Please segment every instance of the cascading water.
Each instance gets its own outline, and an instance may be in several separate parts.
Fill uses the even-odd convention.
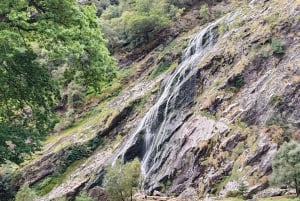
[[[201,30],[198,34],[193,37],[190,42],[188,47],[184,50],[182,62],[176,69],[164,82],[163,92],[155,104],[146,114],[130,137],[117,152],[113,159],[114,160],[121,157],[126,161],[130,160],[137,156],[141,158],[141,166],[144,181],[143,184],[144,188],[150,188],[149,180],[154,179],[150,176],[159,171],[160,168],[169,154],[168,149],[173,145],[168,145],[168,141],[184,122],[185,119],[190,115],[187,111],[193,102],[194,97],[196,93],[196,80],[199,69],[198,65],[201,61],[202,57],[208,52],[212,50],[218,38],[218,25],[222,22],[227,22],[232,20],[230,16],[225,16],[214,23]]]

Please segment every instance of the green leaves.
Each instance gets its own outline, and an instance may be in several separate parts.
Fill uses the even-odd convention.
[[[1,138],[0,147],[1,152],[0,163],[7,159],[19,163],[23,160],[23,153],[31,153],[39,147],[39,142],[54,125],[56,121],[54,114],[50,110],[55,104],[60,86],[56,83],[69,83],[76,78],[84,81],[84,87],[92,87],[95,91],[99,91],[115,77],[115,62],[110,56],[97,21],[95,7],[91,6],[78,6],[77,0],[43,0],[39,1],[33,0],[29,1],[23,0],[3,0],[0,4],[0,119],[0,134]],[[53,70],[60,68],[62,63],[68,66],[63,80],[54,80],[52,76]]]
[[[133,188],[138,186],[139,182],[140,174],[140,163],[138,159],[137,158],[132,161],[127,163],[124,165],[119,161],[113,166],[109,167],[105,176],[104,180],[105,190],[108,194],[110,200],[113,201],[120,201],[120,200],[124,201],[129,200],[130,196],[132,196]]]
[[[273,161],[272,162],[273,170],[272,177],[272,181],[277,184],[284,184],[288,185],[292,187],[296,187],[297,192],[297,196],[299,194],[300,170],[300,145],[298,142],[292,141],[288,143],[286,141],[280,148],[274,157]]]

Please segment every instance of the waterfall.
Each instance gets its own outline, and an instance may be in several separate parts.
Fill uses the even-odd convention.
[[[164,163],[165,158],[168,157],[168,146],[171,146],[167,142],[177,129],[182,125],[189,114],[186,112],[193,102],[196,91],[196,76],[199,69],[198,65],[203,57],[207,52],[212,51],[215,44],[219,36],[218,33],[218,25],[222,22],[227,22],[232,20],[229,14],[199,31],[190,41],[188,46],[183,52],[183,56],[181,64],[177,67],[173,73],[164,80],[164,84],[163,91],[157,101],[141,120],[135,130],[121,148],[117,152],[113,160],[122,157],[125,161],[130,160],[137,156],[141,157],[141,167],[144,178],[144,185],[147,189],[147,180],[156,179],[151,177],[151,175],[159,170],[160,166]]]

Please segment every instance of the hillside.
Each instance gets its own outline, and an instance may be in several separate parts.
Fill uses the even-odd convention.
[[[142,176],[140,190],[136,196],[137,200],[146,195],[151,196],[155,195],[157,200],[209,200],[224,199],[228,193],[238,190],[241,183],[247,186],[245,198],[261,198],[284,194],[289,190],[279,188],[270,184],[273,156],[284,141],[300,139],[300,0],[253,0],[249,2],[242,1],[230,2],[218,1],[214,4],[209,4],[210,13],[205,21],[199,15],[199,11],[204,2],[197,2],[184,11],[182,15],[172,22],[171,26],[159,31],[159,36],[150,40],[147,44],[133,47],[118,44],[111,48],[119,64],[119,74],[111,86],[105,89],[100,95],[87,98],[86,105],[73,117],[74,121],[68,128],[56,126],[56,132],[43,141],[43,147],[24,163],[15,168],[21,175],[18,184],[28,183],[37,192],[39,201],[48,201],[66,197],[71,200],[81,192],[87,191],[99,200],[105,200],[103,181],[106,167],[120,159],[124,162],[132,161],[136,157],[140,159]],[[221,8],[223,12],[217,15]]]

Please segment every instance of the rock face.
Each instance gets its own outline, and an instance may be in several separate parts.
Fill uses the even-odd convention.
[[[64,182],[54,188],[40,200],[49,200],[85,189],[99,200],[106,198],[100,187],[102,183],[105,166],[119,158],[126,162],[138,157],[141,161],[143,178],[142,187],[149,194],[160,192],[164,195],[176,195],[187,200],[195,200],[199,197],[219,196],[224,197],[229,191],[236,190],[241,182],[246,183],[248,188],[246,193],[249,198],[268,187],[268,177],[272,170],[272,158],[279,145],[287,138],[299,139],[300,127],[300,46],[300,24],[299,20],[300,8],[298,0],[284,1],[276,0],[272,1],[252,1],[248,4],[201,28],[191,38],[189,45],[183,52],[181,62],[172,72],[164,74],[152,81],[143,78],[147,73],[141,74],[142,78],[135,81],[131,87],[110,102],[110,107],[118,107],[117,115],[109,121],[107,129],[96,132],[114,139],[119,132],[125,137],[113,146],[106,145],[94,151],[81,166],[76,168]],[[34,183],[55,171],[54,161],[59,160],[59,152],[51,152],[24,168],[25,180]],[[153,95],[144,106],[145,112],[138,112],[134,109],[128,111],[128,100],[135,101],[148,93]],[[155,56],[150,59],[145,58],[146,68],[154,64]],[[159,92],[154,88],[162,79]]]

